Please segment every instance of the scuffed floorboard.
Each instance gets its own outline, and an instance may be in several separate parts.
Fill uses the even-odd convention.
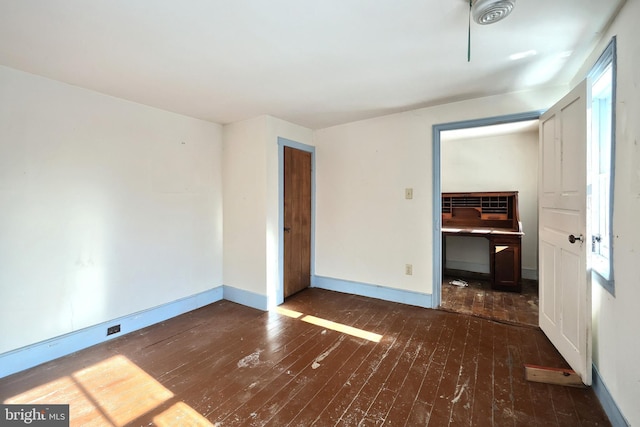
[[[477,317],[432,310],[317,289],[308,289],[290,298],[279,311],[261,312],[226,301],[222,301],[148,328],[0,380],[0,400],[4,403],[70,403],[72,426],[172,425],[219,426],[371,426],[375,425],[402,426],[603,426],[610,425],[592,390],[572,388],[527,381],[524,377],[524,364],[569,368],[540,330],[495,322]]]
[[[519,324],[537,327],[538,323],[539,300],[537,282],[524,279],[522,285],[522,293],[515,292],[495,291],[491,289],[490,281],[467,278],[463,279],[469,286],[457,286],[450,284],[457,278],[450,276],[444,276],[442,283],[442,299],[441,308],[447,311],[471,315],[508,323]]]

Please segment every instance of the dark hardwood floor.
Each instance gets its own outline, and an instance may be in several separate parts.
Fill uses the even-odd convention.
[[[170,320],[0,380],[0,401],[7,403],[70,403],[72,426],[96,425],[221,426],[233,425],[304,426],[362,425],[441,426],[596,426],[610,425],[593,391],[525,381],[523,363],[565,368],[565,363],[540,330],[496,322],[477,317],[415,307],[311,288],[293,296],[277,311],[261,312],[223,300]]]
[[[536,281],[522,279],[522,292],[518,293],[513,292],[495,291],[491,289],[490,281],[476,278],[461,278],[469,284],[466,288],[453,285],[449,283],[457,278],[453,276],[444,276],[442,284],[442,293],[441,308],[448,311],[483,317],[499,321],[538,327],[538,289]]]

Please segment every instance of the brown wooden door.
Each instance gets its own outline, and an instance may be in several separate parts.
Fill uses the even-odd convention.
[[[285,146],[284,151],[284,264],[283,272],[284,292],[285,298],[310,286],[311,264],[311,153]]]

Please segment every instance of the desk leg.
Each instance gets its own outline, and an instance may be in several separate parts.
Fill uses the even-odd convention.
[[[442,274],[442,278],[444,278],[446,267],[446,235],[442,233],[442,246],[441,244],[442,252],[441,261],[442,263],[441,268]]]

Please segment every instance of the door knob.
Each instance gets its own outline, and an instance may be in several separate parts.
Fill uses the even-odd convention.
[[[290,230],[290,227],[284,227],[284,231],[286,232],[290,232],[291,228]]]
[[[568,239],[571,244],[573,244],[577,241],[584,242],[583,235],[581,234],[577,237],[572,234],[568,236]]]

